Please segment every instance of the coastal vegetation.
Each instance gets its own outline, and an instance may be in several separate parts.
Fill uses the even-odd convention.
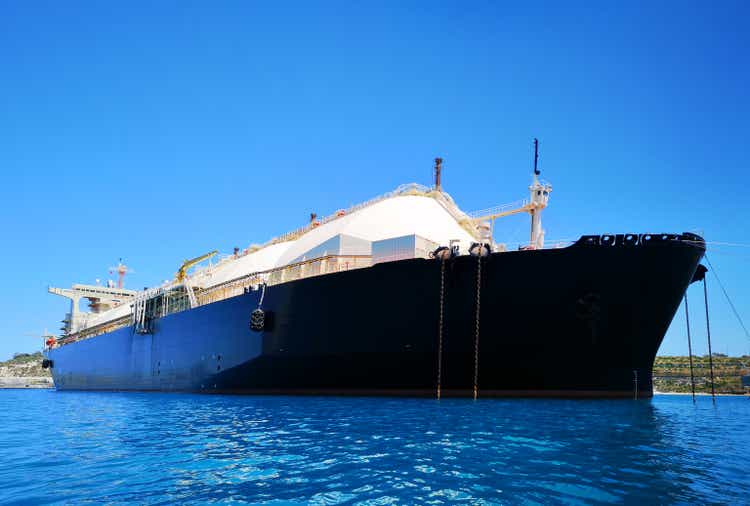
[[[43,357],[41,352],[33,353],[16,353],[12,359],[0,363],[0,377],[33,377],[50,376],[49,371],[42,368],[42,363]]]
[[[655,391],[668,392],[687,393],[691,392],[689,356],[657,356],[653,370],[653,382]],[[750,356],[731,357],[718,353],[713,353],[713,362],[714,383],[716,393],[729,394],[744,394],[745,390],[741,383],[741,376],[750,374]],[[693,373],[696,393],[711,393],[709,356],[693,356]]]

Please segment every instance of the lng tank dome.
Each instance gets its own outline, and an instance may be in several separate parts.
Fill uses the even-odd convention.
[[[418,252],[423,257],[440,244],[456,243],[460,251],[467,252],[471,244],[480,240],[471,218],[459,209],[448,194],[416,184],[399,186],[395,191],[348,210],[341,210],[323,220],[312,219],[309,225],[299,230],[272,240],[261,246],[255,245],[233,255],[226,255],[217,263],[197,269],[184,283],[190,283],[193,289],[206,289],[252,273],[272,270],[314,259],[330,256],[371,256],[374,263],[415,257],[415,247],[422,246]],[[70,332],[128,315],[131,308],[126,304],[119,304],[105,311],[94,313],[89,318],[80,319],[80,312],[74,322],[81,322],[81,327],[71,326]],[[135,294],[119,289],[122,300],[130,300]]]

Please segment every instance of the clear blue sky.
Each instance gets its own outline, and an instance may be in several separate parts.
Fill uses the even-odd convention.
[[[0,145],[3,289],[0,293],[0,359],[37,348],[39,342],[23,334],[58,328],[68,302],[45,293],[48,285],[64,286],[105,277],[120,256],[138,271],[127,280],[136,289],[171,277],[182,260],[215,248],[226,251],[270,238],[305,223],[309,212],[327,213],[413,181],[429,184],[433,156],[445,158],[444,186],[465,210],[476,209],[524,198],[529,181],[532,137],[542,140],[541,168],[555,188],[544,221],[548,240],[592,233],[701,230],[709,241],[750,244],[748,186],[749,9],[746,2],[516,2],[324,2],[320,3],[188,2],[49,2],[6,0],[0,2]],[[708,254],[745,320],[750,320],[749,247],[712,245]],[[709,278],[715,351],[742,354],[750,347],[713,279]],[[678,313],[660,353],[686,353],[683,312]],[[691,287],[697,353],[706,352],[700,291]],[[526,219],[504,223],[501,238],[510,242],[525,239]]]

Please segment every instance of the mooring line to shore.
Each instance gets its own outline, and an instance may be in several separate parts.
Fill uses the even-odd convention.
[[[750,244],[737,243],[717,241],[702,241],[698,240],[682,239],[683,243],[684,242],[695,244],[717,246],[726,246],[737,247],[750,248]]]
[[[691,339],[690,324],[688,306],[688,302],[687,289],[684,296],[687,331],[688,344],[689,356],[689,360],[690,374],[692,397],[694,403],[696,402],[695,391],[694,371],[693,366],[693,359]]]
[[[750,333],[744,323],[742,319],[732,301],[728,293],[720,279],[716,270],[710,261],[707,255],[704,255],[704,257],[709,266],[723,293],[728,303],[744,332],[747,338],[750,339]],[[705,283],[705,277],[704,280]]]
[[[707,288],[706,279],[704,275],[703,280],[703,285],[705,308],[707,335],[709,358],[709,365],[711,384],[711,389],[712,399],[715,404],[715,386],[713,364],[712,355],[711,336],[710,331],[709,312],[707,294]]]

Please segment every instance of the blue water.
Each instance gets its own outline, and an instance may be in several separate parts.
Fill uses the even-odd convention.
[[[750,495],[750,399],[721,397],[714,406],[709,398],[699,398],[696,406],[684,396],[658,396],[650,401],[482,400],[449,400],[361,398],[204,396],[183,394],[87,393],[0,390],[0,504],[81,503],[198,504],[213,503],[305,504],[492,504],[711,503],[748,504]]]

